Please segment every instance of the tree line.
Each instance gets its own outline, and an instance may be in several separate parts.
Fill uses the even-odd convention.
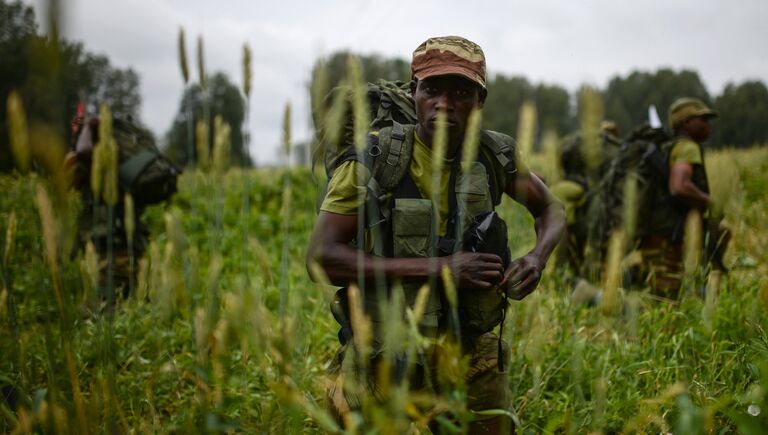
[[[0,0],[0,142],[0,172],[12,169],[5,102],[12,90],[19,92],[26,109],[30,128],[40,125],[53,126],[59,137],[68,137],[68,126],[79,102],[84,102],[87,114],[95,114],[102,103],[108,103],[115,117],[130,118],[138,125],[143,125],[139,112],[141,104],[139,75],[132,69],[114,67],[105,55],[89,53],[80,42],[61,39],[40,34],[33,8],[20,2]],[[648,105],[655,105],[664,121],[669,103],[681,96],[699,97],[720,112],[721,116],[714,124],[710,142],[713,147],[728,146],[744,147],[768,142],[768,90],[763,82],[757,80],[727,85],[720,95],[710,95],[696,71],[664,68],[652,72],[640,71],[612,78],[602,92],[606,118],[615,121],[624,134],[647,120]],[[194,149],[188,145],[196,143],[196,129],[191,129],[187,118],[191,116],[193,125],[203,117],[207,105],[210,122],[219,114],[231,127],[231,159],[233,164],[247,166],[252,163],[245,147],[246,140],[242,127],[245,120],[245,100],[240,89],[223,72],[210,75],[206,92],[197,84],[187,85],[181,95],[178,112],[163,139],[165,152],[180,165],[194,162]],[[525,100],[536,103],[539,134],[550,129],[562,137],[578,128],[578,112],[575,95],[557,84],[533,83],[523,76],[496,74],[488,79],[488,94],[484,114],[483,127],[516,135],[519,109]],[[406,81],[410,79],[410,65],[408,60],[374,55],[359,55],[364,80],[374,82],[379,79]],[[336,86],[344,75],[348,53],[341,51],[316,61],[307,87],[312,90],[319,66],[324,64],[330,86]]]
[[[712,147],[745,147],[768,142],[768,90],[763,82],[755,80],[736,84],[728,84],[720,95],[710,95],[696,71],[684,69],[678,71],[668,68],[662,68],[655,71],[636,71],[624,76],[613,76],[605,89],[600,90],[604,102],[605,118],[616,122],[621,132],[625,134],[648,120],[648,109],[651,104],[656,107],[662,121],[666,124],[668,106],[677,98],[687,96],[700,98],[720,113],[720,118],[714,123],[710,143]],[[523,76],[495,74],[487,82],[488,94],[483,115],[483,128],[516,134],[520,107],[524,101],[532,101],[536,104],[539,134],[550,129],[561,137],[577,129],[579,124],[576,96],[565,88],[555,84],[533,83]],[[359,55],[364,81],[373,82],[379,79],[406,81],[410,79],[410,65],[406,60],[375,55]],[[325,67],[331,86],[337,86],[343,77],[349,53],[341,51],[317,61],[313,69],[312,77],[316,77],[321,64]],[[309,88],[314,86],[311,78]]]
[[[141,127],[146,127],[140,116],[141,103],[139,75],[132,69],[114,67],[105,55],[91,53],[79,42],[56,37],[56,22],[49,25],[55,30],[47,35],[41,34],[33,8],[19,1],[0,0],[0,103],[0,173],[13,170],[13,160],[10,149],[6,102],[11,91],[18,91],[25,109],[31,132],[40,127],[53,128],[57,137],[69,138],[69,124],[75,115],[78,103],[84,103],[86,115],[98,114],[100,104],[108,104],[115,118],[127,119]],[[183,166],[195,157],[188,155],[189,142],[186,115],[191,114],[194,118],[192,124],[203,117],[203,105],[208,105],[210,123],[208,131],[213,132],[213,119],[219,114],[231,127],[231,159],[234,164],[249,165],[251,161],[245,148],[242,127],[245,117],[245,101],[238,89],[224,73],[214,73],[208,80],[208,88],[205,95],[198,84],[186,86],[180,99],[178,114],[163,139],[165,152],[177,163]],[[193,128],[191,142],[196,143],[196,133]],[[209,134],[209,145],[212,149],[213,135]]]

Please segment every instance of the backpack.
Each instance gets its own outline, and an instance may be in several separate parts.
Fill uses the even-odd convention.
[[[113,123],[113,135],[119,150],[118,162],[119,166],[118,171],[119,186],[123,192],[130,193],[138,205],[149,205],[164,201],[171,197],[177,190],[177,180],[180,170],[167,158],[158,149],[153,138],[149,132],[126,119],[114,118]]]
[[[622,143],[615,157],[608,162],[606,170],[598,185],[587,193],[587,202],[578,221],[583,225],[588,225],[590,251],[594,253],[602,252],[612,233],[617,229],[625,225],[625,210],[629,206],[635,215],[635,226],[631,232],[632,240],[637,240],[648,235],[669,232],[672,227],[681,226],[677,206],[668,189],[669,173],[668,160],[672,138],[661,128],[652,128],[647,123],[634,130]],[[625,195],[625,185],[629,179],[635,182],[636,194],[631,202]]]

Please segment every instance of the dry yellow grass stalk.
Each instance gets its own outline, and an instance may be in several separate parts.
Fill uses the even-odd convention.
[[[30,166],[31,158],[27,126],[26,117],[21,98],[16,91],[12,91],[9,95],[7,101],[7,117],[11,150],[15,160],[17,168],[23,173],[27,172]]]
[[[213,159],[213,166],[214,172],[220,175],[226,171],[229,165],[229,161],[231,144],[231,129],[228,123],[224,122],[221,116],[217,115],[214,120],[214,136]]]
[[[587,168],[594,171],[599,167],[602,162],[602,153],[600,141],[600,123],[603,119],[604,113],[602,98],[598,90],[590,87],[583,87],[580,92],[579,99],[581,138],[581,151]]]
[[[350,86],[352,98],[351,102],[354,122],[354,144],[358,151],[362,151],[365,147],[370,122],[367,95],[367,89],[363,80],[362,69],[359,59],[354,56],[347,57],[346,72],[346,77],[348,85]]]
[[[537,116],[535,103],[531,101],[525,101],[520,107],[518,124],[517,139],[518,149],[520,161],[527,165],[530,163],[530,159],[533,153],[534,144],[537,125]]]
[[[692,209],[689,213],[686,219],[685,225],[683,259],[684,270],[686,278],[690,279],[694,278],[700,266],[702,253],[703,231],[701,214],[698,210]]]
[[[205,171],[210,167],[210,150],[208,144],[209,143],[208,136],[208,125],[202,120],[198,120],[196,124],[196,136],[197,160],[198,168]]]
[[[351,284],[348,289],[347,293],[350,313],[350,320],[353,332],[353,339],[357,349],[360,354],[360,361],[366,361],[371,350],[370,346],[373,336],[372,325],[369,318],[364,312],[363,305],[359,288],[355,285]]]
[[[471,111],[468,121],[462,149],[462,157],[461,166],[462,172],[467,173],[470,169],[470,167],[475,160],[477,156],[480,140],[480,129],[482,118],[482,110],[476,108]]]
[[[250,98],[251,89],[252,83],[252,54],[250,46],[246,42],[243,46],[243,57],[242,61],[243,67],[243,92],[246,97],[246,99]]]
[[[58,247],[59,225],[54,216],[53,208],[48,194],[42,185],[38,185],[37,188],[36,200],[43,230],[43,238],[45,250],[45,258],[52,276],[55,298],[59,309],[62,314],[64,310],[64,303],[62,287],[59,271],[58,258]]]
[[[17,229],[17,219],[15,211],[11,211],[8,217],[7,227],[6,231],[5,244],[3,256],[3,266],[8,267],[11,257],[13,254],[13,250],[15,242],[15,238]]]
[[[127,238],[129,241],[132,240],[135,234],[135,225],[136,221],[135,216],[135,207],[133,198],[130,193],[126,193],[124,197],[124,224]]]
[[[283,152],[286,157],[287,164],[290,164],[291,149],[292,143],[291,130],[291,126],[292,110],[290,102],[285,105],[283,114],[282,135]]]
[[[609,241],[603,284],[603,292],[600,301],[600,307],[603,314],[610,316],[614,316],[619,314],[622,306],[622,299],[619,287],[621,283],[622,271],[621,263],[624,255],[626,242],[626,233],[620,229],[613,232]]]
[[[543,170],[548,185],[552,186],[563,178],[563,172],[560,160],[560,150],[558,137],[555,131],[547,129],[543,134],[541,143],[542,149],[542,154],[539,160],[543,160],[542,164],[544,169]],[[529,162],[533,165],[534,161]]]
[[[185,85],[189,83],[189,72],[186,48],[184,27],[180,27],[178,37],[178,51],[180,67],[182,75]]]
[[[199,81],[201,88],[204,93],[207,89],[207,77],[205,69],[205,64],[204,51],[203,40],[202,36],[198,36],[197,41],[197,57]]]

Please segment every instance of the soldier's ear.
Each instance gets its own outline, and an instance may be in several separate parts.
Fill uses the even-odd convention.
[[[416,91],[417,85],[417,80],[416,78],[412,78],[412,79],[410,82],[410,86],[411,94],[414,95]]]
[[[483,107],[487,96],[487,89],[482,87],[478,87],[478,107],[481,108]]]

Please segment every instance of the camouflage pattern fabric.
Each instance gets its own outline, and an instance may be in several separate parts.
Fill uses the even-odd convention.
[[[432,76],[447,75],[460,75],[486,88],[486,68],[485,57],[481,47],[473,42],[458,36],[431,37],[414,50],[411,66],[412,76],[419,81]]]
[[[401,362],[387,362],[381,353],[370,359],[365,372],[355,363],[352,345],[348,343],[340,348],[326,372],[326,407],[340,425],[344,425],[352,412],[360,409],[364,401],[372,399],[379,404],[385,403],[388,389],[377,377],[387,376],[395,383],[404,377],[396,371],[404,369]],[[511,393],[509,389],[507,371],[499,371],[498,358],[498,336],[491,331],[470,340],[463,347],[463,355],[469,358],[469,368],[464,378],[467,394],[467,408],[473,411],[496,409],[509,410],[511,406]],[[442,385],[438,375],[440,361],[447,359],[444,355],[447,351],[443,344],[434,344],[428,352],[430,356],[421,359],[421,363],[413,364],[412,373],[408,378],[410,390],[417,393],[425,393],[439,396],[447,385]],[[478,416],[472,426],[472,433],[483,433],[483,426],[493,427],[502,426],[513,432],[514,426],[508,417],[490,416]],[[354,389],[354,383],[347,380],[348,376],[361,380],[362,388]],[[510,351],[508,346],[502,342],[503,359],[509,359]],[[394,373],[383,375],[386,366]],[[430,409],[422,409],[427,414]],[[434,343],[444,342],[439,340]]]

